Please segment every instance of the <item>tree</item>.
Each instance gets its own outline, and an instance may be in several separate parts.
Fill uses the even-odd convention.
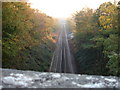
[[[40,12],[40,11],[32,9],[28,3],[22,2],[3,2],[2,9],[3,9],[2,16],[2,23],[3,21],[2,30],[3,34],[2,43],[3,41],[2,47],[3,55],[3,59],[2,64],[3,62],[3,67],[21,69],[30,69],[39,70],[43,70],[47,69],[50,61],[48,60],[51,60],[52,50],[53,45],[52,40],[48,37],[51,37],[52,30],[54,22],[54,20],[53,18],[48,16],[45,14]],[[41,63],[41,60],[42,62],[44,58],[42,57],[46,57],[46,61]],[[44,64],[47,66],[43,68],[42,65]],[[43,56],[41,56],[35,53],[37,52]],[[32,52],[32,56],[31,54]],[[36,56],[37,55],[39,56]]]
[[[76,37],[75,37],[77,49],[76,49],[78,54],[82,49],[86,49],[85,48],[90,50],[89,52],[93,50],[91,49],[95,49],[97,54],[94,53],[90,56],[94,55],[98,57],[94,57],[93,60],[96,61],[97,67],[100,68],[99,74],[107,75],[111,74],[114,75],[118,75],[119,77],[120,69],[120,63],[119,59],[120,55],[119,56],[120,51],[119,47],[120,47],[119,41],[120,35],[120,31],[119,25],[120,27],[119,17],[120,19],[119,10],[119,4],[118,7],[110,2],[106,2],[106,3],[101,4],[98,9],[93,11],[92,9],[84,9],[76,13],[75,17],[76,29]],[[77,58],[78,60],[81,56],[80,54],[80,57],[77,53]],[[88,61],[88,59],[84,59],[86,60]],[[87,57],[87,56],[88,55],[84,56]],[[81,58],[83,59],[85,58]],[[90,62],[92,62],[91,60]],[[83,52],[84,54],[84,51]],[[81,66],[81,63],[80,64]]]

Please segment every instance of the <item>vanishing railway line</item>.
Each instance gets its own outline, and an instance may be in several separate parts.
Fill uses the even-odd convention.
[[[54,52],[50,68],[49,72],[50,70],[50,72],[65,73],[74,73],[74,69],[71,56],[70,50],[67,37],[66,28],[65,24],[62,25],[62,31],[61,29],[58,39],[58,43],[57,41],[55,52]]]

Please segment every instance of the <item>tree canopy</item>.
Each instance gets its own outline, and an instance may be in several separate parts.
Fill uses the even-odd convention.
[[[75,38],[76,52],[75,56],[78,61],[79,61],[80,65],[84,64],[84,66],[86,69],[83,70],[84,73],[87,72],[86,68],[89,67],[93,69],[93,68],[97,67],[95,71],[95,72],[91,70],[92,71],[87,73],[91,73],[95,74],[97,73],[105,75],[110,75],[108,74],[115,75],[120,75],[120,42],[120,27],[119,29],[120,23],[119,21],[120,17],[119,13],[120,11],[119,4],[118,2],[118,6],[110,2],[106,2],[106,3],[101,4],[98,9],[94,10],[93,10],[89,8],[85,8],[82,10],[76,13],[74,17],[74,20],[76,24],[75,26],[76,28]],[[91,63],[91,65],[87,65],[87,61]],[[94,53],[89,53],[93,51],[94,50],[95,50]],[[90,55],[91,55],[91,57],[87,57]],[[87,50],[86,52],[84,51]],[[90,58],[93,57],[92,59]],[[82,56],[83,54],[83,58]],[[86,63],[83,63],[84,62]],[[86,64],[86,67],[85,66]]]
[[[43,69],[40,70],[46,70],[46,68],[43,67],[44,62],[41,61],[45,59],[42,57],[46,57],[46,61],[47,63],[46,67],[48,67],[48,62],[50,62],[52,56],[52,52],[54,44],[52,40],[52,35],[51,37],[52,31],[55,25],[54,20],[52,17],[45,15],[47,14],[42,13],[38,10],[32,9],[28,3],[24,2],[3,2],[2,7],[2,42],[3,62],[2,60],[3,66],[3,67],[14,68],[23,69],[24,66],[24,69],[30,69],[39,70],[41,66]],[[38,68],[36,69],[31,67],[33,62],[34,62],[37,68],[38,65]],[[34,55],[37,51],[38,52],[38,56]],[[34,59],[32,62],[33,58],[36,59],[36,63]],[[34,52],[34,53],[31,52],[35,51]]]

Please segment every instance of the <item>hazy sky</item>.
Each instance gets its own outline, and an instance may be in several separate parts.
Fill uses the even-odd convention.
[[[115,0],[29,0],[30,3],[31,1],[31,7],[34,8],[38,9],[44,13],[45,13],[50,16],[58,18],[65,18],[69,17],[69,16],[77,11],[78,11],[85,7],[93,8],[95,9],[99,7],[99,5],[103,3],[103,2],[107,2],[109,1],[113,2]]]

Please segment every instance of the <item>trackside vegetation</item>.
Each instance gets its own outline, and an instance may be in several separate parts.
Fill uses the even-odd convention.
[[[85,8],[74,15],[74,20],[75,24],[74,29],[75,33],[75,37],[73,41],[74,51],[75,60],[78,62],[79,73],[91,74],[106,75],[115,75],[120,76],[120,3],[119,1],[117,5],[114,3],[108,2],[104,2],[106,3],[101,4],[98,9],[94,10],[89,8]]]
[[[20,69],[25,70],[44,71],[48,71],[48,69],[50,65],[51,60],[54,49],[54,44],[52,36],[53,31],[55,31],[55,21],[52,17],[45,15],[47,14],[42,13],[38,10],[32,9],[28,3],[24,2],[3,2],[2,5],[2,67],[5,68]]]

